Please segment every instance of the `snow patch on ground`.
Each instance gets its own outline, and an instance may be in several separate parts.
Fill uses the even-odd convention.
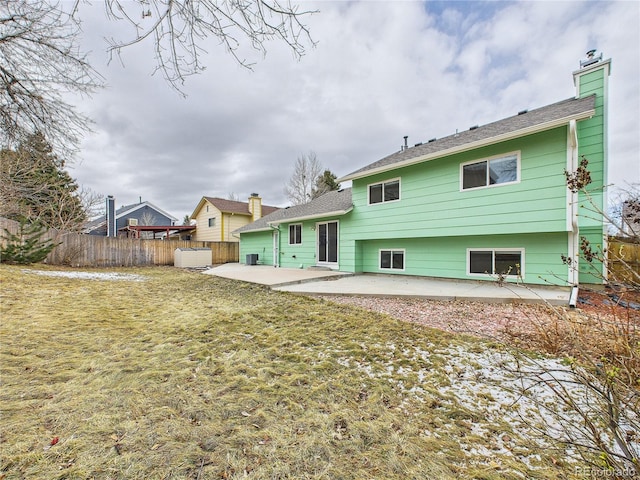
[[[130,274],[111,272],[94,272],[72,271],[56,271],[34,270],[23,270],[24,273],[27,273],[51,277],[59,277],[76,279],[89,280],[116,281],[135,281],[137,282],[147,280],[144,276],[134,274]]]
[[[501,455],[517,459],[532,468],[539,464],[541,457],[524,446],[529,445],[544,449],[550,447],[549,439],[565,440],[585,444],[591,444],[579,413],[560,400],[563,395],[571,398],[583,413],[586,412],[598,424],[605,407],[597,397],[579,382],[571,366],[559,359],[543,357],[533,358],[490,349],[477,351],[461,346],[437,348],[430,352],[418,347],[402,349],[403,366],[397,366],[399,353],[395,345],[389,344],[375,350],[388,352],[388,359],[379,359],[372,365],[364,358],[343,357],[338,360],[341,365],[356,368],[368,377],[391,382],[397,390],[403,394],[406,402],[416,402],[433,405],[434,400],[446,408],[461,409],[482,418],[482,425],[472,424],[469,441],[463,447],[470,457],[485,457],[494,461]],[[433,380],[435,356],[445,359],[445,366],[435,368],[445,375],[445,381]],[[628,417],[629,413],[621,412],[621,425],[638,425],[638,419]],[[601,439],[616,451],[615,443],[604,433]],[[573,456],[570,448],[566,448],[563,456],[568,460]],[[485,439],[483,446],[473,441],[473,437]],[[640,450],[640,443],[632,443],[633,448]],[[443,426],[440,433],[446,435],[447,427]]]

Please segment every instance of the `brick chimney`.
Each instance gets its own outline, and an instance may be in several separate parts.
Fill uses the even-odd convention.
[[[261,198],[258,193],[252,193],[248,201],[248,207],[249,211],[252,215],[252,221],[256,221],[262,217],[262,209]]]

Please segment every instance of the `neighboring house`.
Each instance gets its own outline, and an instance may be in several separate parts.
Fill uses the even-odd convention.
[[[249,254],[258,254],[258,263],[287,267],[323,266],[344,271],[416,275],[460,279],[493,279],[504,274],[508,281],[521,281],[532,284],[557,284],[600,283],[604,272],[601,264],[576,263],[582,237],[586,238],[596,250],[604,246],[604,222],[600,215],[594,215],[581,194],[571,192],[566,185],[565,171],[575,172],[583,155],[588,159],[592,182],[589,188],[596,207],[604,211],[607,164],[607,85],[611,63],[600,56],[581,63],[581,69],[573,73],[577,93],[575,97],[439,139],[409,147],[340,178],[339,182],[352,181],[352,188],[329,193],[306,205],[284,209],[239,229],[241,261]],[[561,256],[574,259],[569,265]]]
[[[121,208],[115,209],[115,200],[113,196],[108,196],[106,200],[106,214],[88,223],[83,232],[91,235],[110,236],[145,236],[139,231],[150,230],[144,227],[157,227],[155,231],[164,232],[170,227],[177,227],[172,230],[183,228],[177,225],[178,219],[147,201],[137,203],[120,207]],[[146,234],[152,236],[152,232]]]
[[[262,198],[255,193],[249,197],[248,202],[242,202],[213,197],[203,197],[194,210],[190,218],[196,221],[195,241],[214,241],[239,242],[239,237],[232,235],[233,231],[277,210],[277,207],[262,205]]]

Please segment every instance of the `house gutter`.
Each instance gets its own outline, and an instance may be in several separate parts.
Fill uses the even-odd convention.
[[[347,175],[338,179],[337,182],[343,182],[366,177],[391,170],[408,166],[443,157],[510,140],[526,135],[537,133],[566,125],[572,121],[583,120],[592,117],[595,113],[595,109],[591,109],[578,115],[572,115],[526,128],[469,143],[402,161],[357,173]]]

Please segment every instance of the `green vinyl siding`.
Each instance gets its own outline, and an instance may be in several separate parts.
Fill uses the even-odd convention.
[[[279,226],[281,232],[280,241],[280,267],[287,268],[306,268],[310,266],[314,266],[318,264],[317,255],[317,223],[338,222],[338,269],[346,271],[353,271],[353,267],[354,257],[353,252],[344,247],[342,243],[342,226],[349,214],[346,215],[337,218],[331,217],[321,218],[300,222],[284,223]],[[296,224],[301,225],[302,242],[291,246],[288,242],[289,225]],[[343,270],[343,256],[348,260]]]
[[[582,238],[587,240],[591,252],[597,256],[589,263],[583,251],[580,252],[579,270],[579,282],[586,284],[596,284],[603,283],[604,264],[599,259],[605,255],[603,241],[604,237],[602,227],[587,227],[580,230],[580,241],[582,245]]]
[[[587,73],[579,75],[576,80],[580,97],[596,94],[595,111],[594,116],[578,123],[577,127],[578,143],[578,153],[580,157],[584,156],[588,161],[588,168],[591,178],[591,184],[587,186],[588,196],[580,191],[578,213],[579,235],[587,239],[594,253],[602,254],[605,229],[602,214],[606,208],[606,201],[605,188],[607,182],[606,135],[606,116],[607,90],[606,85],[608,73],[608,68],[604,66]],[[602,283],[605,266],[600,262],[596,261],[588,263],[582,253],[579,265],[579,282],[584,283]]]
[[[316,236],[315,221],[308,221],[304,222],[292,222],[301,226],[301,244],[290,245],[288,237],[290,224],[283,224],[279,227],[281,232],[280,257],[280,266],[286,268],[306,268],[316,264]]]
[[[259,231],[261,232],[242,233],[240,241],[240,263],[246,263],[246,255],[251,254],[258,254],[258,263],[266,265],[273,265],[273,233],[270,231]]]
[[[428,237],[517,233],[529,233],[566,230],[566,189],[563,171],[566,165],[567,128],[563,127],[549,131],[455,155],[399,169],[389,174],[381,174],[353,181],[353,229],[350,233],[354,239],[406,237]],[[516,183],[460,191],[460,164],[512,152],[520,152],[520,180]],[[401,200],[390,204],[367,205],[367,184],[383,182],[392,177],[401,177]]]
[[[566,285],[568,267],[562,263],[561,255],[566,255],[567,247],[567,233],[562,233],[545,234],[503,235],[406,239],[402,238],[360,241],[363,263],[363,271],[369,273],[379,273],[400,274],[390,270],[380,270],[379,265],[379,250],[404,250],[404,270],[401,274],[461,279],[494,280],[496,277],[471,275],[467,275],[467,250],[500,249],[524,249],[524,283]],[[515,277],[508,280],[515,281]]]
[[[581,75],[577,79],[580,98],[596,93],[595,110],[595,116],[578,123],[577,130],[579,143],[578,154],[585,157],[589,161],[588,168],[591,174],[592,183],[587,187],[591,194],[595,196],[596,209],[604,211],[604,197],[602,193],[606,180],[606,148],[605,144],[606,134],[606,115],[605,106],[607,99],[605,98],[606,92],[605,84],[608,71],[604,68],[600,68]],[[579,214],[581,227],[593,227],[602,225],[602,219],[588,214],[585,202],[588,200],[581,194],[580,203],[585,206]]]

